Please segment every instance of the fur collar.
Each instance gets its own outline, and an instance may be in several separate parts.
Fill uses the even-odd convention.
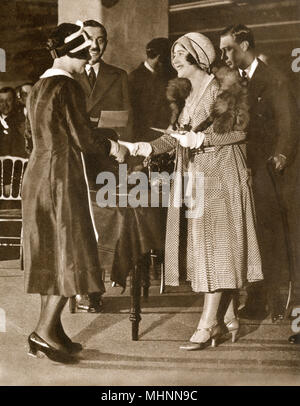
[[[226,67],[222,67],[213,71],[213,72],[219,84],[219,92],[211,111],[210,117],[198,126],[196,131],[205,131],[211,124],[216,133],[223,133],[231,131],[244,130],[247,128],[249,121],[249,114],[248,93],[247,88],[239,75],[238,71]],[[170,103],[170,107],[172,112],[171,117],[171,123],[175,129],[179,116],[185,104],[186,99],[190,93],[191,89],[191,82],[187,79],[177,78],[170,81],[167,88],[167,97]]]

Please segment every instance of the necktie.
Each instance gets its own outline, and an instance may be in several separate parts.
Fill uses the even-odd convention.
[[[242,78],[245,84],[248,84],[249,80],[249,79],[245,70],[242,70]]]
[[[94,87],[96,80],[96,75],[93,67],[90,67],[90,70],[88,76],[89,82],[92,88]]]

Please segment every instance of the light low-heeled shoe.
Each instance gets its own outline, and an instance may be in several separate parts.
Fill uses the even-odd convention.
[[[222,330],[221,326],[218,324],[209,328],[201,328],[196,330],[191,338],[189,343],[180,346],[180,349],[188,351],[200,350],[205,348],[211,344],[212,348],[217,346],[217,338],[222,334]],[[206,334],[207,338],[205,341],[202,341],[201,334],[203,337],[204,333]]]
[[[235,343],[237,339],[240,327],[240,323],[238,318],[235,318],[230,321],[226,323],[225,321],[225,324],[226,332],[231,333],[232,337],[232,343]]]

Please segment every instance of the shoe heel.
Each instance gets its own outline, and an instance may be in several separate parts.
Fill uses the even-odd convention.
[[[213,339],[212,337],[211,347],[216,348],[217,346],[217,339],[215,336]]]
[[[238,335],[238,330],[233,331],[231,332],[232,336],[232,343],[235,343],[237,339]]]
[[[69,309],[70,313],[76,313],[77,307],[77,305],[76,296],[74,296],[69,298]]]
[[[44,357],[46,355],[40,350],[39,345],[33,342],[29,342],[29,348],[28,355],[35,358],[39,358],[40,359]]]
[[[30,341],[29,342],[29,348],[28,355],[36,358],[37,356],[37,348],[36,344]]]

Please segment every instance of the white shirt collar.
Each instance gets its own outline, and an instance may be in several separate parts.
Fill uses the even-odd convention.
[[[7,118],[7,115],[0,115],[0,122],[5,129],[8,129],[9,127],[5,119]]]
[[[144,65],[146,68],[147,69],[151,72],[154,73],[155,72],[153,68],[151,67],[147,61],[146,62],[145,60]]]
[[[85,69],[87,73],[88,75],[92,66],[95,72],[97,78],[99,72],[100,66],[100,62],[97,63],[93,64],[95,65],[86,64]]]
[[[243,70],[245,71],[249,79],[251,79],[258,65],[258,61],[257,58],[254,58],[254,59],[250,65],[245,69]],[[240,74],[242,75],[242,71],[244,71],[241,69],[239,69]]]
[[[74,78],[70,73],[66,71],[61,69],[51,68],[47,70],[46,70],[42,76],[39,78],[47,78],[49,77],[62,75],[74,79]]]

